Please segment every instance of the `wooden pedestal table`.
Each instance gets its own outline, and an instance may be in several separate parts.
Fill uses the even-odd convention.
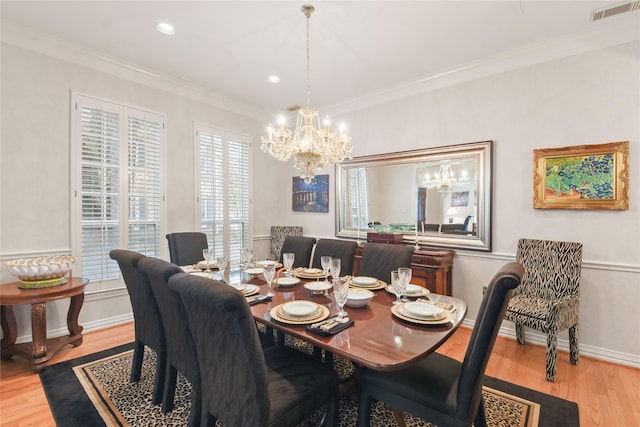
[[[3,336],[0,347],[2,360],[8,360],[14,356],[23,357],[31,361],[35,372],[39,372],[46,368],[48,362],[54,354],[68,344],[79,346],[82,342],[82,327],[78,323],[78,316],[84,300],[84,288],[88,283],[88,279],[76,277],[67,277],[67,283],[62,285],[38,289],[19,289],[20,282],[7,283],[0,286],[0,321],[3,332]],[[70,297],[70,303],[67,316],[68,335],[47,339],[46,312],[46,302]],[[15,316],[13,312],[13,305],[31,304],[31,316],[32,342],[16,344],[17,332],[17,325]]]

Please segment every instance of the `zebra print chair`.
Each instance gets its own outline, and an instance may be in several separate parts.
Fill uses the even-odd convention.
[[[546,360],[546,380],[552,382],[556,380],[557,333],[569,329],[570,362],[575,365],[579,363],[579,345],[578,341],[579,323],[579,288],[583,247],[580,243],[529,239],[522,238],[518,243],[516,261],[524,266],[525,272],[521,285],[514,291],[505,314],[505,319],[515,323],[518,344],[524,344],[525,340],[524,328],[529,327],[547,335]]]

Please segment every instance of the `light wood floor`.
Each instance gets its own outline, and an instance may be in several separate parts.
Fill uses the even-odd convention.
[[[557,381],[549,384],[544,378],[544,347],[530,344],[522,346],[510,339],[499,336],[487,369],[487,375],[579,403],[581,427],[599,426],[634,427],[640,425],[640,370],[597,360],[582,356],[578,366],[570,366],[568,353],[559,352]],[[26,362],[17,357],[7,362],[2,361],[0,367],[0,425],[5,426],[55,426],[39,377]],[[133,341],[134,335],[132,322],[123,325],[85,334],[83,345],[76,348],[69,346],[54,357],[53,363],[74,358]],[[441,352],[461,360],[465,352],[471,329],[461,328],[441,348]]]

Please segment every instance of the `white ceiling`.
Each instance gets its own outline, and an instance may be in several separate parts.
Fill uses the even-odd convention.
[[[123,61],[154,73],[175,78],[265,112],[306,103],[305,62],[305,17],[300,11],[302,1],[7,1],[1,0],[2,23],[40,33]],[[381,90],[406,85],[489,58],[565,38],[615,31],[617,27],[635,27],[640,39],[640,11],[630,12],[591,22],[591,12],[595,9],[622,3],[618,1],[513,1],[314,1],[316,10],[311,19],[311,104],[316,107],[335,106]],[[177,30],[174,36],[163,35],[154,30],[157,21],[171,22]],[[276,85],[266,81],[270,74],[278,75],[282,82]]]

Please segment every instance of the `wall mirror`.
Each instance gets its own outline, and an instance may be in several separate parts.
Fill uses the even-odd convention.
[[[366,240],[367,232],[390,233],[401,234],[405,243],[414,245],[487,251],[491,251],[491,155],[492,141],[473,143],[411,151],[359,157],[344,161],[336,166],[336,237]]]

